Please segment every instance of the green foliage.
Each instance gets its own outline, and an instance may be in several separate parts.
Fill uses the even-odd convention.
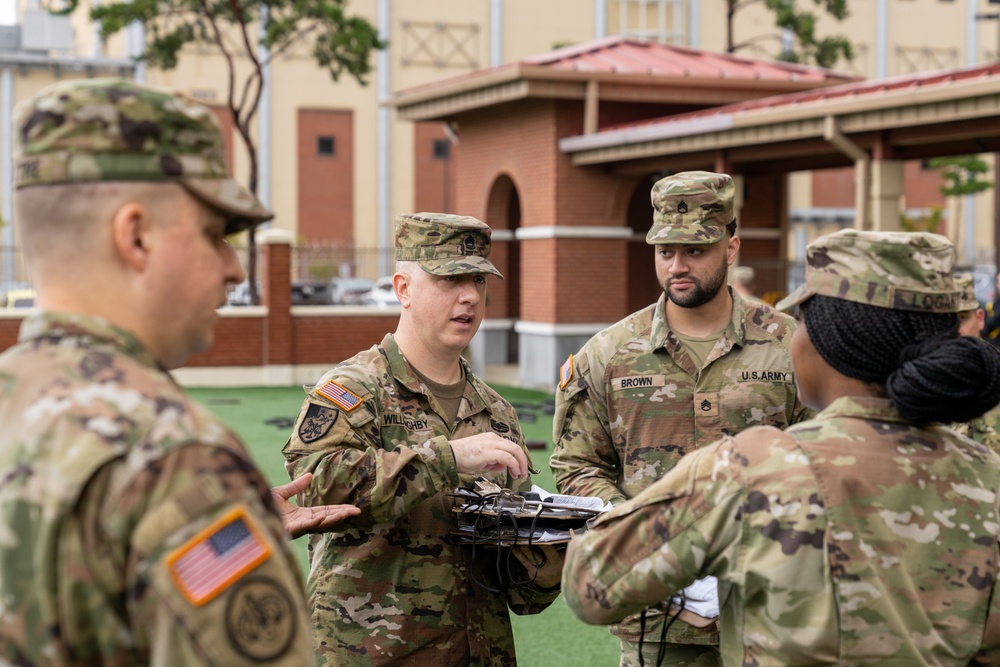
[[[259,21],[261,8],[267,8],[268,20],[263,42],[276,56],[295,44],[309,39],[316,63],[328,71],[335,81],[345,72],[363,84],[371,69],[369,53],[386,46],[378,37],[376,28],[363,18],[348,16],[345,11],[346,0],[135,0],[102,3],[91,8],[89,18],[98,23],[103,40],[120,31],[134,21],[146,27],[148,42],[141,59],[155,67],[171,69],[177,66],[181,49],[190,44],[206,45],[223,50],[232,50],[231,40],[242,44],[241,51],[249,52],[255,47],[257,31],[248,29]],[[80,0],[66,0],[58,13],[70,13],[78,7]],[[252,33],[253,39],[245,39]]]
[[[905,211],[900,213],[900,225],[902,230],[908,232],[926,232],[939,233],[938,228],[942,221],[943,217],[943,210],[939,207],[932,207],[929,213],[921,216],[909,216]]]
[[[798,9],[794,0],[763,0],[766,7],[775,14],[775,25],[783,30],[789,30],[795,37],[795,45],[792,49],[783,51],[779,57],[782,61],[818,65],[824,67],[833,67],[841,57],[848,62],[854,57],[853,47],[846,37],[838,35],[820,38],[816,34],[817,15],[811,11]],[[813,0],[813,3],[838,21],[843,20],[848,15],[847,0]],[[736,12],[740,9],[759,0],[727,0],[729,4],[729,19],[731,23]],[[733,52],[748,44],[734,45],[731,39],[727,51]],[[730,24],[730,36],[732,31]]]
[[[989,180],[983,180],[979,177],[989,172],[989,168],[985,161],[974,155],[932,158],[929,162],[929,167],[942,170],[942,176],[946,182],[939,190],[946,196],[957,196],[982,192],[993,186]]]
[[[181,52],[188,45],[208,46],[222,55],[226,63],[228,87],[227,104],[248,156],[249,171],[246,183],[252,193],[258,190],[258,156],[251,129],[261,98],[264,66],[269,63],[258,59],[258,39],[268,48],[268,57],[272,60],[297,45],[311,44],[312,58],[336,80],[346,72],[363,86],[371,69],[369,57],[372,50],[385,48],[387,44],[378,38],[377,29],[366,20],[345,14],[346,0],[107,0],[90,8],[90,18],[99,25],[102,39],[106,39],[133,23],[144,25],[147,42],[139,59],[153,67],[169,69],[177,67]],[[252,303],[259,303],[256,287],[256,249],[252,228],[249,232],[248,275]],[[79,8],[80,0],[43,0],[54,13],[69,14]],[[245,76],[237,72],[237,62],[246,60],[251,65]],[[263,37],[255,26],[265,25]],[[266,9],[266,21],[261,20]]]

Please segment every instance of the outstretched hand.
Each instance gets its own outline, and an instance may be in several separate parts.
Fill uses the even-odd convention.
[[[291,503],[289,499],[307,488],[312,478],[312,473],[306,473],[287,484],[271,488],[271,494],[283,523],[287,531],[293,539],[307,533],[325,532],[348,517],[360,514],[360,509],[352,505],[330,505],[310,507],[300,507]]]

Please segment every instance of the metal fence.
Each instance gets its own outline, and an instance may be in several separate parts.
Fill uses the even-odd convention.
[[[323,243],[310,243],[297,246],[292,249],[292,270],[293,280],[327,280],[331,278],[368,278],[373,280],[383,275],[392,273],[395,259],[394,248],[372,248],[358,247],[351,244]]]
[[[373,280],[383,275],[392,273],[395,259],[394,248],[379,248],[359,247],[352,244],[336,243],[306,243],[292,247],[292,281],[327,281],[332,278],[367,278]],[[245,244],[233,245],[240,259],[241,265],[249,272],[249,253]],[[261,249],[258,245],[256,261],[259,269]]]

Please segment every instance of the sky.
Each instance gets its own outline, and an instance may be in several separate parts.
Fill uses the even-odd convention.
[[[0,0],[0,25],[13,25],[16,21],[16,0]]]

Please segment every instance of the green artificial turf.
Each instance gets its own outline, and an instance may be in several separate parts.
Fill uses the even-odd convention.
[[[288,482],[281,450],[301,406],[304,394],[300,387],[280,388],[190,388],[188,392],[238,432],[272,485]],[[618,665],[619,642],[603,627],[585,625],[574,617],[560,597],[540,615],[512,617],[519,666],[524,667],[552,667],[558,665]],[[552,450],[551,395],[542,392],[510,387],[494,387],[518,409],[525,440],[544,442],[545,450],[530,450],[533,466],[541,472],[534,476],[534,483],[551,491],[556,491],[548,465],[548,458]],[[293,544],[304,573],[307,561],[305,539],[298,539]]]

